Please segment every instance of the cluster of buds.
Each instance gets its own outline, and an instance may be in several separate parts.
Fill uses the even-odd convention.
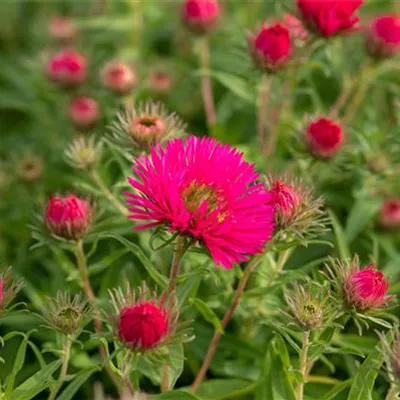
[[[174,296],[169,296],[161,295],[159,298],[155,293],[151,293],[143,283],[137,294],[128,286],[125,293],[120,289],[115,289],[109,293],[114,311],[111,317],[115,335],[121,343],[133,352],[142,353],[150,351],[155,351],[169,344],[180,334],[187,335],[177,329],[178,315],[175,304]]]
[[[41,318],[47,323],[49,328],[53,329],[65,335],[78,336],[82,329],[90,321],[91,308],[87,305],[87,301],[83,299],[81,295],[76,295],[72,297],[70,293],[66,292],[67,293],[58,292],[55,298],[48,298],[41,310]]]
[[[384,229],[391,230],[396,230],[400,228],[400,198],[393,198],[385,201],[382,205],[380,212],[380,224]]]
[[[292,47],[291,35],[289,29],[284,25],[280,23],[276,23],[268,27],[265,23],[257,33],[248,33],[248,42],[250,53],[256,65],[263,71],[272,73],[276,72],[286,65],[290,58]]]
[[[307,127],[305,133],[305,140],[310,152],[317,157],[325,159],[331,158],[339,151],[343,144],[344,138],[343,130],[340,124],[334,121],[324,117],[321,117],[311,122]]]
[[[81,96],[73,99],[69,106],[68,111],[68,115],[73,124],[79,129],[87,129],[95,125],[98,120],[100,115],[99,106],[96,100],[93,99],[93,98]]]
[[[50,21],[48,28],[49,34],[52,39],[62,42],[68,42],[75,38],[78,33],[78,29],[73,19],[69,17],[63,16],[54,16]]]
[[[367,30],[367,50],[371,56],[377,59],[383,59],[392,57],[398,53],[400,49],[400,17],[393,15],[384,15],[374,19]]]
[[[322,0],[297,0],[297,6],[300,14],[305,24],[309,30],[323,37],[329,37],[352,30],[359,20],[355,15],[359,7],[363,4],[363,0],[330,1]]]
[[[127,64],[120,62],[109,62],[101,71],[100,76],[103,86],[118,95],[128,95],[137,84],[137,76],[136,72],[132,67]]]
[[[130,144],[137,149],[144,151],[148,150],[151,146],[157,143],[163,143],[169,139],[182,136],[185,130],[186,126],[175,113],[169,113],[161,103],[146,102],[126,111],[125,113],[118,116],[118,121],[113,124],[111,138],[124,149]]]
[[[102,146],[101,142],[97,142],[94,136],[87,137],[80,136],[72,141],[72,142],[66,150],[65,155],[68,163],[73,167],[78,169],[89,170],[95,167],[97,163],[101,157]]]
[[[64,197],[57,195],[52,196],[48,202],[44,218],[46,226],[49,230],[56,238],[71,241],[76,241],[81,239],[87,234],[91,227],[92,223],[92,217],[93,211],[92,207],[87,200],[82,199],[72,194],[70,194]]]
[[[11,277],[11,266],[4,273],[0,274],[0,317],[4,316],[4,315],[13,308],[8,309],[8,307],[11,302],[22,288],[24,284],[20,281],[13,281]]]
[[[296,239],[302,240],[320,235],[325,229],[325,217],[322,209],[323,205],[322,198],[316,198],[312,189],[299,180],[286,175],[278,177],[272,177],[270,174],[266,179],[266,185],[272,196],[272,200],[275,210],[275,217],[276,235],[280,235],[282,240],[286,242]]]
[[[220,17],[221,10],[217,0],[185,0],[182,7],[181,18],[184,25],[187,29],[193,33],[201,35],[209,33],[214,30]]]

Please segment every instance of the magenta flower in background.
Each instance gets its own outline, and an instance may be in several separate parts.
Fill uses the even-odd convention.
[[[271,203],[272,197],[263,184],[255,183],[259,176],[255,171],[254,166],[246,162],[236,149],[219,143],[215,139],[190,137],[186,140],[180,139],[170,140],[164,150],[159,144],[152,148],[149,155],[134,160],[133,169],[135,176],[128,179],[136,193],[127,193],[131,219],[140,223],[136,229],[143,229],[165,225],[169,230],[193,237],[209,251],[216,264],[229,268],[235,263],[247,261],[250,256],[261,252],[266,242],[271,239],[274,227],[274,208]]]
[[[383,227],[389,229],[396,229],[400,228],[400,198],[392,198],[385,201],[382,205],[380,212],[380,222]]]
[[[378,58],[388,58],[394,56],[400,49],[400,18],[395,15],[386,15],[375,18],[372,22],[368,30],[367,43],[367,49],[372,56]]]
[[[198,34],[204,34],[213,30],[220,16],[221,10],[217,0],[186,0],[183,4],[181,12],[181,17],[184,24],[188,30]]]
[[[68,111],[69,117],[74,124],[79,128],[88,128],[95,124],[98,120],[100,116],[100,112],[99,105],[93,98],[81,96],[74,99],[69,106]]]

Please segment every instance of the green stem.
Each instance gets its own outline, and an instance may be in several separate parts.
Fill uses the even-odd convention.
[[[391,385],[391,386],[387,394],[386,399],[387,400],[394,400],[398,399],[398,396],[400,392],[399,387],[396,385]]]
[[[259,141],[263,148],[266,146],[266,128],[267,112],[267,108],[270,90],[270,81],[267,75],[263,75],[262,80],[260,85],[258,102],[257,123],[257,132]]]
[[[306,330],[303,334],[303,343],[302,348],[300,353],[299,364],[299,369],[302,376],[303,380],[298,384],[296,392],[296,399],[299,400],[303,400],[304,396],[304,384],[306,383],[307,375],[307,362],[308,350],[310,343],[310,332]]]
[[[68,366],[70,357],[71,345],[72,342],[70,337],[68,335],[65,339],[64,349],[63,350],[62,365],[59,377],[49,396],[48,400],[54,400],[62,385],[65,380],[67,373]]]
[[[170,272],[169,285],[167,291],[167,295],[171,294],[171,293],[175,292],[176,288],[176,281],[179,274],[180,268],[180,264],[183,256],[186,250],[185,245],[185,240],[183,236],[178,236],[177,241],[176,247],[174,253]]]
[[[116,198],[108,188],[101,178],[97,171],[93,170],[90,174],[91,177],[96,184],[103,193],[104,195],[115,207],[123,216],[127,216],[129,213],[128,209]]]

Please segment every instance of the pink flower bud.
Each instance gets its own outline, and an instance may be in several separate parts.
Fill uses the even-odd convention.
[[[389,285],[383,273],[375,269],[375,265],[372,263],[363,269],[354,269],[344,277],[344,292],[346,303],[351,306],[353,306],[358,310],[366,310],[375,308],[379,308],[387,303],[392,297],[387,295]]]
[[[278,180],[273,182],[271,191],[272,197],[272,201],[274,205],[275,209],[275,213],[280,214],[281,218],[286,219],[290,219],[296,211],[301,204],[299,195],[293,187]]]
[[[45,218],[46,225],[51,233],[56,236],[68,240],[78,240],[84,237],[91,227],[92,221],[92,210],[89,204],[86,200],[81,199],[74,195],[71,194],[65,197],[57,195],[52,196],[49,201],[46,209]]]
[[[211,32],[215,27],[221,13],[220,6],[216,0],[186,0],[183,4],[181,15],[182,21],[189,31],[198,34],[205,34]]]
[[[48,27],[49,33],[52,38],[56,40],[63,41],[69,41],[74,38],[78,34],[78,30],[73,20],[68,17],[56,16],[51,19]]]
[[[166,310],[161,306],[149,301],[128,306],[121,310],[119,320],[119,334],[120,338],[125,344],[134,349],[139,351],[143,351],[151,349],[155,347],[162,341],[169,331],[169,321]]]
[[[289,29],[285,26],[279,23],[276,23],[268,28],[265,24],[257,34],[251,34],[248,40],[250,51],[255,62],[258,67],[269,72],[274,72],[282,68],[286,64],[290,57],[292,44],[291,41]]]
[[[337,123],[326,118],[322,117],[309,124],[306,131],[306,141],[311,152],[315,154],[316,156],[324,158],[329,158],[335,155],[342,146],[344,139],[344,135],[341,126]]]
[[[101,74],[101,80],[103,85],[108,89],[114,92],[119,95],[125,95],[133,90],[137,83],[137,77],[136,73],[133,68],[126,64],[118,62],[113,62],[108,64],[102,69]]]
[[[363,4],[363,0],[297,0],[297,6],[305,24],[312,30],[324,37],[328,37],[351,30],[360,19],[354,15],[359,7]]]
[[[400,18],[394,15],[386,15],[375,18],[372,22],[368,30],[367,43],[367,49],[372,56],[379,59],[393,57],[400,49]]]
[[[68,114],[71,121],[75,124],[77,128],[88,128],[94,125],[98,121],[100,114],[98,102],[93,99],[88,97],[78,97],[73,100],[68,109]]]
[[[292,15],[287,13],[286,12],[283,16],[283,21],[284,23],[288,28],[293,38],[297,39],[304,42],[305,40],[306,42],[309,37],[309,33],[305,28],[303,24],[299,19]]]
[[[160,95],[164,95],[168,93],[173,83],[171,75],[165,72],[158,71],[154,71],[149,74],[148,81],[148,85],[149,87],[155,94]]]
[[[77,52],[69,50],[63,50],[51,59],[48,64],[47,70],[49,78],[61,86],[74,86],[82,83],[86,80],[87,68],[86,58]]]
[[[381,208],[380,215],[380,222],[383,227],[389,229],[396,229],[400,228],[400,199],[394,198],[393,199],[389,199],[384,202]]]

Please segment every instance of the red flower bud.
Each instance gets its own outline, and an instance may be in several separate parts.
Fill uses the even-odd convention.
[[[341,127],[338,123],[323,117],[311,123],[306,130],[306,138],[310,151],[314,153],[317,156],[324,158],[329,158],[335,155],[342,145],[344,140],[344,135]]]
[[[292,43],[291,42],[290,33],[287,27],[279,23],[277,23],[269,27],[268,28],[265,24],[256,35],[252,34],[249,38],[249,45],[250,51],[256,64],[263,70],[274,72],[280,69],[288,60],[290,56]]]
[[[68,50],[63,50],[50,60],[48,64],[47,70],[49,78],[61,86],[72,86],[80,84],[85,81],[86,77],[86,69],[87,71],[86,58],[77,52]]]
[[[353,28],[355,24],[359,21],[359,18],[354,16],[358,8],[363,4],[363,0],[297,0],[297,5],[303,20],[310,29],[315,31],[320,35],[324,37],[329,37],[339,33],[348,31]]]
[[[354,269],[344,277],[344,291],[345,299],[347,304],[354,307],[359,310],[364,310],[378,308],[386,304],[391,298],[387,293],[389,284],[383,273],[375,270],[375,265],[372,263],[364,269]]]
[[[79,128],[88,128],[94,125],[98,121],[100,113],[98,103],[94,99],[87,97],[78,97],[73,100],[68,109],[68,113],[69,117],[74,124]]]
[[[283,21],[288,28],[293,38],[297,39],[304,42],[305,40],[306,42],[309,37],[309,33],[305,28],[303,24],[299,19],[292,15],[287,13],[286,12],[283,16]]]
[[[186,0],[183,4],[181,15],[182,21],[189,31],[198,34],[204,34],[208,33],[214,29],[221,13],[220,6],[216,0]]]
[[[169,330],[169,319],[164,308],[152,302],[148,301],[147,302],[139,303],[124,308],[120,311],[119,324],[119,335],[121,340],[130,347],[139,351],[143,351],[151,349],[157,346],[166,336]]]
[[[49,33],[52,38],[56,40],[63,41],[68,41],[74,38],[78,34],[78,30],[73,20],[68,17],[56,16],[51,19],[48,27]]]
[[[71,194],[65,197],[57,195],[52,196],[49,201],[46,209],[45,218],[46,225],[52,234],[58,237],[68,240],[78,240],[84,237],[90,229],[92,221],[92,210],[89,204],[86,200],[81,199],[74,195]]]
[[[296,211],[300,204],[300,198],[297,192],[293,187],[278,180],[273,182],[271,192],[272,196],[272,200],[275,208],[275,213],[280,214],[281,219],[290,219]]]
[[[367,39],[367,48],[371,56],[379,59],[393,57],[400,49],[400,18],[394,15],[386,15],[375,18],[369,27]]]
[[[400,199],[393,198],[395,199],[389,199],[384,202],[381,208],[380,215],[380,222],[383,228],[392,229],[400,228]]]
[[[136,73],[133,68],[126,64],[118,62],[113,62],[108,64],[102,69],[101,74],[101,80],[103,85],[108,89],[119,95],[125,95],[133,90],[137,83],[137,77]]]

